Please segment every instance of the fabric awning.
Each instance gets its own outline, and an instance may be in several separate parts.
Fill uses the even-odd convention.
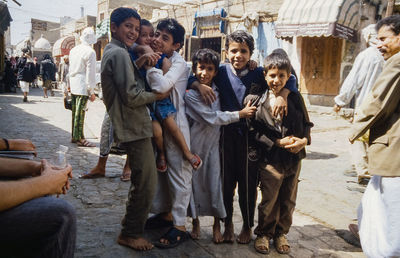
[[[4,34],[4,33],[8,28],[10,26],[10,22],[12,21],[11,15],[10,14],[6,3],[2,2],[0,2],[0,35]]]
[[[100,22],[100,23],[96,25],[96,39],[98,39],[104,36],[108,36],[108,34],[110,31],[110,19],[105,19]]]
[[[359,26],[360,14],[361,7],[360,0],[297,0],[295,4],[293,0],[285,0],[280,9],[279,8],[278,18],[276,24],[276,37],[315,36],[334,36],[357,42],[357,30]]]
[[[75,46],[75,37],[73,36],[68,36],[61,38],[56,41],[53,46],[52,53],[53,57],[60,56],[69,55],[70,50]]]

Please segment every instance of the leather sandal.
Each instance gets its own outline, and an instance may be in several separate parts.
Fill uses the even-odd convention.
[[[257,236],[254,243],[254,247],[257,252],[264,254],[268,254],[270,250],[269,247],[269,241],[270,239],[266,236]]]
[[[290,253],[290,246],[285,235],[282,234],[275,238],[274,239],[274,244],[277,252],[281,254],[286,254]],[[289,248],[286,250],[284,250],[283,247],[286,246]]]

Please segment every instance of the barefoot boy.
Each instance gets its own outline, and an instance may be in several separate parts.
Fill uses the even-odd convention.
[[[285,234],[287,234],[292,223],[292,216],[294,211],[296,200],[298,180],[301,164],[301,160],[306,156],[305,145],[310,144],[310,129],[313,125],[309,120],[307,111],[300,93],[292,91],[288,96],[288,111],[287,116],[273,116],[272,111],[272,106],[283,89],[290,76],[290,60],[282,54],[273,53],[267,57],[264,63],[265,75],[270,91],[265,94],[263,100],[256,114],[256,118],[252,124],[258,133],[256,139],[263,150],[260,162],[261,171],[259,175],[262,199],[258,207],[259,213],[258,225],[254,232],[257,236],[254,246],[257,251],[264,254],[269,252],[269,240],[273,238],[277,253],[286,254],[290,252],[290,247]]]
[[[123,220],[121,233],[118,239],[118,243],[139,250],[149,250],[154,246],[143,237],[144,225],[150,209],[156,188],[157,178],[153,149],[151,142],[152,130],[151,122],[146,105],[156,100],[164,98],[168,95],[149,92],[145,92],[145,83],[132,63],[127,49],[137,40],[140,30],[140,17],[134,9],[121,7],[114,10],[110,16],[112,40],[105,48],[101,65],[101,78],[104,102],[114,128],[114,135],[117,143],[123,143],[127,152],[132,173],[130,189],[125,216]]]

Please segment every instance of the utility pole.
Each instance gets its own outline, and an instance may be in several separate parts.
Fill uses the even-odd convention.
[[[388,3],[386,11],[386,15],[385,17],[391,16],[393,13],[393,9],[395,0],[388,0]]]

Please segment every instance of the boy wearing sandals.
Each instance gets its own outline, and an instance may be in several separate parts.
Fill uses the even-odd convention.
[[[159,177],[158,191],[154,200],[152,209],[152,213],[162,216],[171,212],[173,223],[173,227],[154,244],[161,248],[171,248],[177,246],[188,238],[185,226],[186,222],[187,210],[189,204],[192,188],[192,173],[193,167],[201,168],[201,159],[197,158],[190,162],[185,158],[181,149],[174,139],[173,134],[177,132],[165,130],[164,135],[164,141],[168,166],[168,173],[159,173]],[[171,66],[167,73],[163,74],[163,71],[154,67],[147,70],[146,79],[151,87],[160,91],[170,91],[170,97],[176,111],[174,118],[177,127],[182,133],[187,145],[190,146],[190,136],[189,125],[185,111],[185,107],[184,96],[186,92],[189,70],[185,61],[177,51],[184,45],[185,28],[174,19],[165,18],[158,23],[155,35],[154,44],[156,50],[166,54],[168,58],[171,62]],[[148,221],[152,221],[151,217]]]
[[[277,252],[283,254],[290,253],[290,246],[285,235],[289,232],[296,201],[298,178],[301,166],[301,160],[306,156],[305,146],[311,142],[310,129],[313,125],[309,120],[308,114],[302,97],[299,92],[290,92],[287,99],[288,111],[286,116],[274,116],[271,109],[277,97],[289,78],[291,65],[289,59],[281,54],[275,53],[268,56],[264,62],[264,74],[270,90],[263,94],[255,119],[251,123],[254,129],[256,142],[263,156],[260,160],[260,172],[259,176],[262,199],[258,207],[259,214],[258,225],[254,232],[257,236],[254,246],[257,252],[264,253],[269,253],[269,240],[273,239]]]

